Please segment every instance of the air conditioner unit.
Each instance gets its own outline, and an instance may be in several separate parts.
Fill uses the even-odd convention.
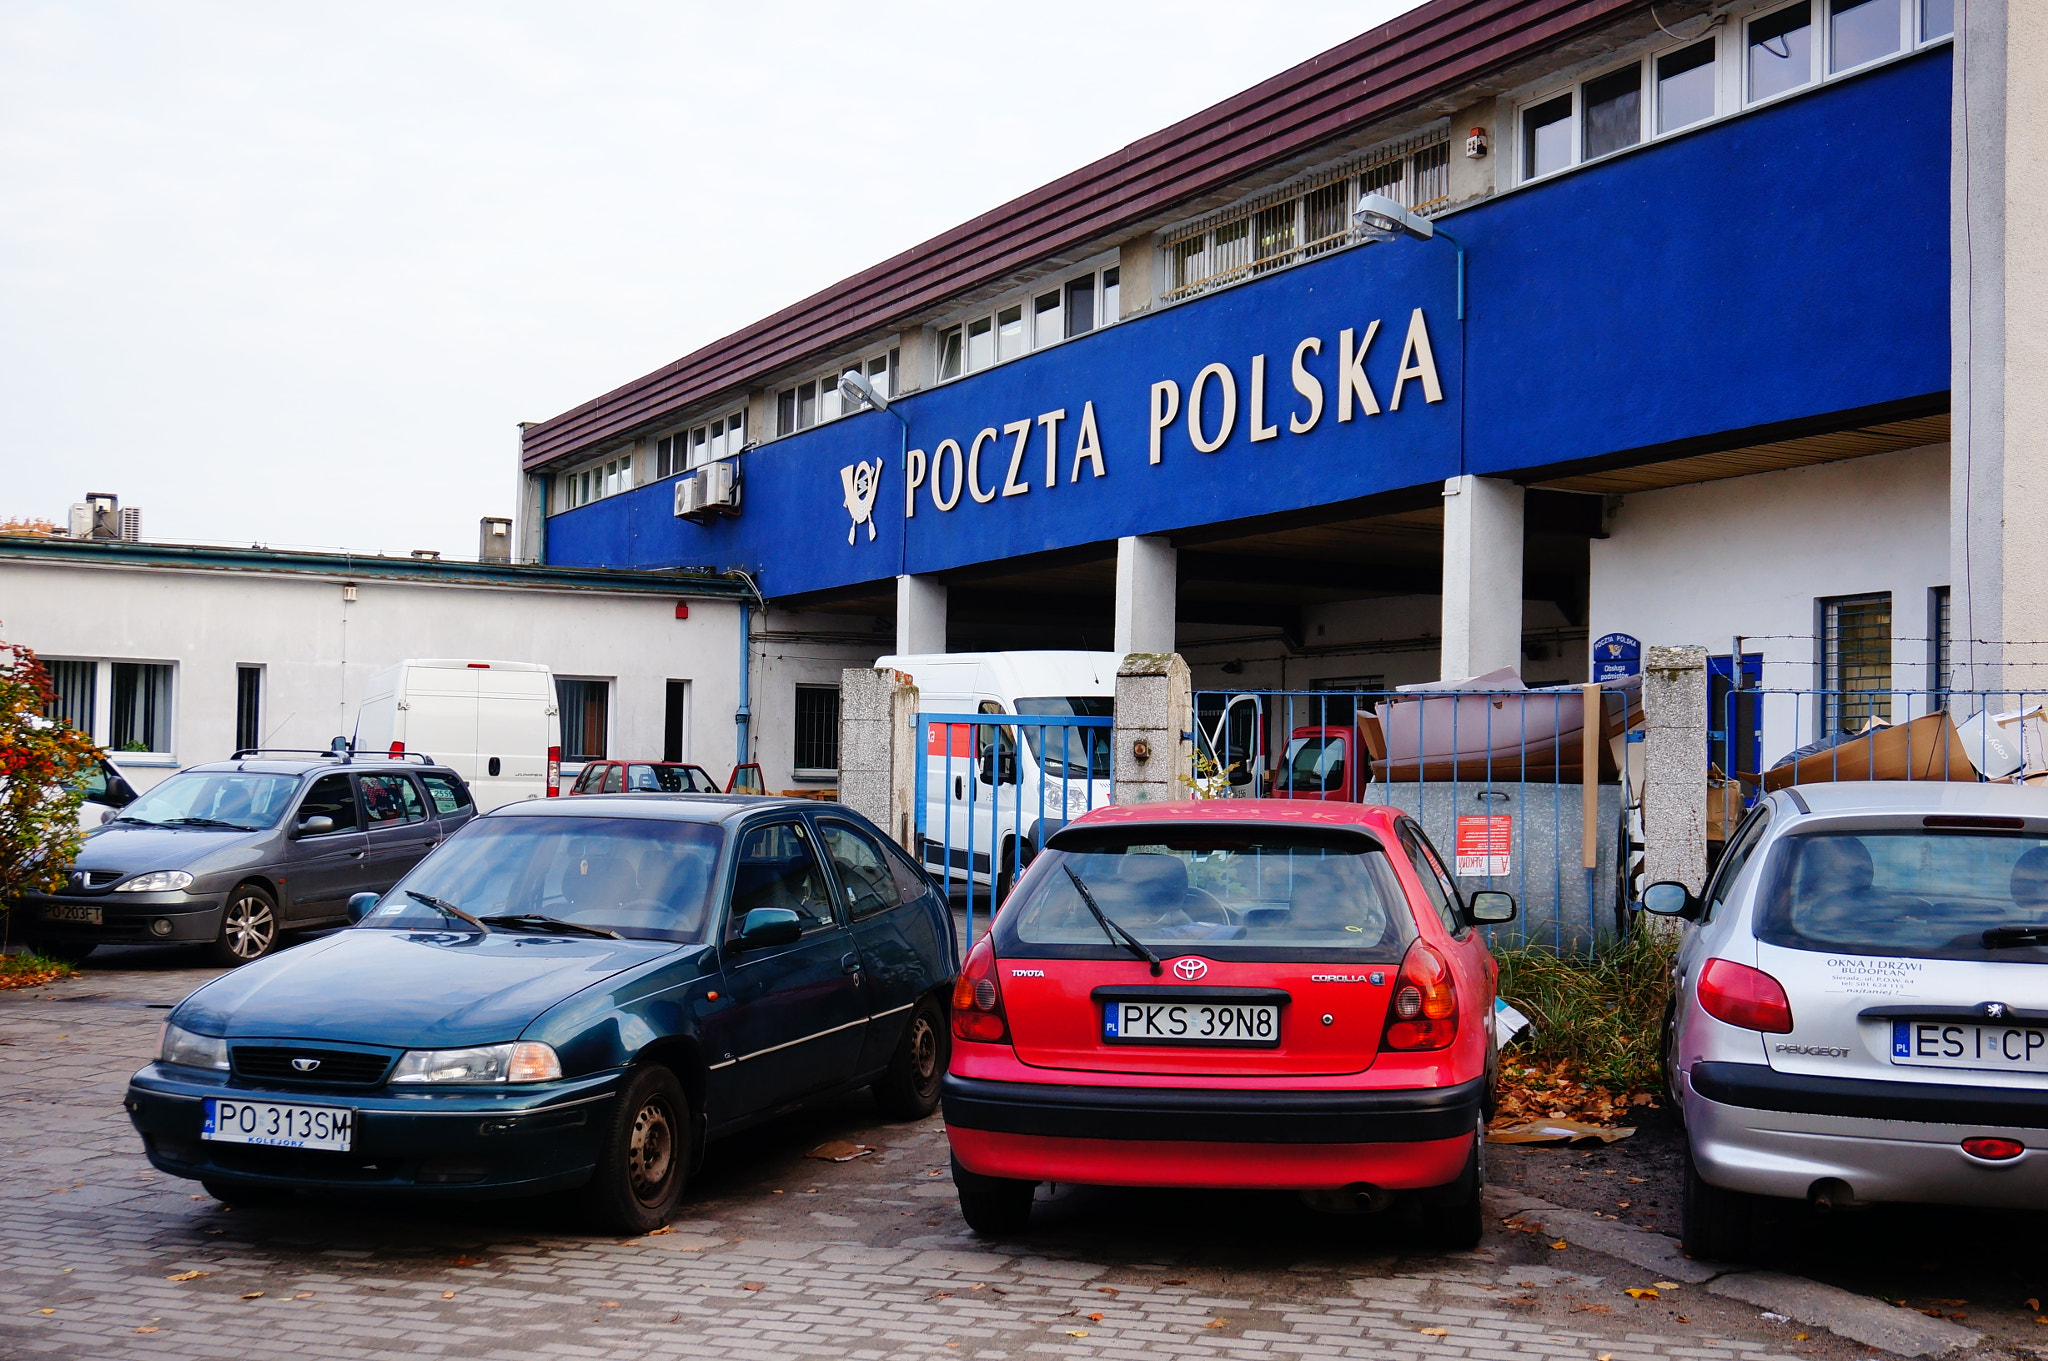
[[[715,510],[730,513],[736,511],[738,503],[738,490],[734,464],[729,461],[717,461],[705,465],[698,474],[700,509],[707,511]]]
[[[678,480],[674,485],[674,514],[678,517],[686,517],[694,514],[701,510],[700,494],[701,490],[701,482],[697,477]]]

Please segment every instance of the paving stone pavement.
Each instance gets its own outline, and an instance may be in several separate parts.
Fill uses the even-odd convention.
[[[149,1056],[168,1006],[212,974],[134,951],[43,990],[0,994],[0,1159],[8,1191],[0,1207],[0,1356],[61,1358],[456,1357],[509,1361],[663,1357],[1371,1358],[1401,1361],[1770,1361],[1872,1354],[1816,1330],[1811,1339],[1688,1284],[1639,1300],[1624,1291],[1653,1285],[1652,1272],[1510,1225],[1497,1225],[1479,1252],[1443,1256],[1406,1249],[1399,1221],[1317,1217],[1290,1197],[1063,1188],[1045,1195],[1028,1235],[992,1245],[968,1234],[953,1203],[940,1125],[879,1126],[865,1098],[845,1100],[716,1147],[671,1231],[623,1242],[576,1232],[570,1207],[509,1204],[415,1208],[357,1201],[303,1201],[275,1209],[229,1208],[150,1168],[119,1104],[126,1076]],[[878,1145],[881,1153],[842,1165],[802,1156],[829,1137]]]

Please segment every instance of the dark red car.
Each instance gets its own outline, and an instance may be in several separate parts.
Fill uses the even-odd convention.
[[[1218,800],[1099,808],[1054,834],[967,958],[952,1001],[953,1054],[941,1091],[959,1201],[968,1226],[985,1235],[1018,1232],[1028,1221],[1035,1183],[1299,1190],[1317,1207],[1352,1212],[1419,1203],[1423,1236],[1439,1247],[1468,1248],[1480,1239],[1484,1119],[1493,1105],[1495,967],[1477,926],[1514,919],[1513,898],[1490,891],[1463,897],[1416,822],[1388,806],[1267,800]]]
[[[674,762],[632,762],[599,760],[586,764],[568,793],[572,795],[644,792],[685,793],[717,793],[721,789],[708,773],[695,764]]]

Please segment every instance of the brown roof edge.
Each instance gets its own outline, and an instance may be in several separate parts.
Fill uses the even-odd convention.
[[[1435,0],[798,302],[565,413],[524,429],[521,465],[528,470],[633,430],[813,354],[826,353],[1032,263],[1104,238],[1147,217],[1412,107],[1647,5],[1648,0]]]

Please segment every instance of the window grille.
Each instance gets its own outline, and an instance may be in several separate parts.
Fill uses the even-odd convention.
[[[1887,592],[1823,600],[1823,696],[1825,732],[1859,732],[1874,719],[1891,719],[1892,647],[1891,595]]]
[[[839,761],[840,692],[838,687],[798,685],[795,692],[795,741],[792,765],[798,775],[837,775]]]
[[[1327,253],[1352,242],[1350,216],[1360,195],[1381,193],[1426,216],[1448,206],[1449,145],[1446,131],[1438,130],[1386,147],[1173,230],[1161,239],[1168,284],[1161,301],[1175,301]]]
[[[575,762],[603,759],[606,755],[608,692],[608,681],[557,678],[563,760]]]
[[[1935,692],[1944,695],[1953,688],[1953,665],[1951,635],[1951,589],[1945,586],[1933,589],[1933,676]]]

